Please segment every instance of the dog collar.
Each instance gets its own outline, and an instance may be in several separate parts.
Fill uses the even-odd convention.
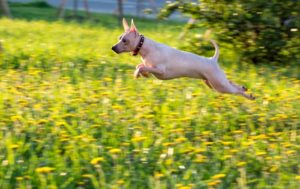
[[[137,46],[133,52],[132,53],[133,56],[136,56],[139,52],[142,46],[143,46],[144,40],[144,36],[142,35],[140,35],[140,40]]]

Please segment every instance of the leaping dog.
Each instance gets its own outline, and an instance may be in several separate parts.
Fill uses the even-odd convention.
[[[211,40],[211,41],[215,48],[215,54],[209,58],[200,56],[189,52],[181,51],[163,44],[154,41],[139,34],[139,33],[132,19],[130,28],[125,18],[123,21],[124,33],[119,37],[119,42],[112,47],[112,50],[117,53],[130,52],[134,55],[141,55],[143,61],[136,68],[134,75],[137,78],[141,76],[147,77],[152,73],[157,79],[166,80],[183,77],[203,79],[209,87],[221,93],[239,94],[251,100],[255,99],[252,94],[246,94],[247,89],[232,82],[227,79],[225,73],[223,72],[218,64],[219,48],[215,41]]]

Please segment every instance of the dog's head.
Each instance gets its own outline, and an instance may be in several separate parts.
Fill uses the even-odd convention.
[[[128,52],[134,51],[136,47],[139,42],[139,35],[137,29],[134,24],[133,19],[131,21],[131,27],[129,27],[127,22],[124,17],[123,20],[124,33],[119,37],[119,42],[112,47],[112,50],[117,53]]]

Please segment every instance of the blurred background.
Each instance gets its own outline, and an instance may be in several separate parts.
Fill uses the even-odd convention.
[[[300,29],[300,0],[202,0],[198,1],[176,0],[169,1],[155,0],[27,0],[0,0],[0,189],[30,188],[89,189],[99,188],[120,189],[239,189],[276,188],[298,189],[300,184]],[[185,78],[163,81],[154,77],[134,79],[133,74],[140,57],[133,57],[129,53],[117,54],[110,50],[124,31],[120,21],[124,16],[129,23],[133,17],[139,32],[146,37],[178,49],[209,57],[215,53],[208,39],[214,39],[220,47],[219,64],[230,80],[246,87],[257,98],[254,102],[239,96],[215,93],[200,80]]]

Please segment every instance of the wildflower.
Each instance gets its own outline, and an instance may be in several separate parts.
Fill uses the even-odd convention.
[[[202,135],[207,136],[211,134],[211,131],[204,131],[203,130]]]
[[[118,185],[122,185],[126,182],[124,180],[120,179],[116,182]]]
[[[21,177],[16,177],[17,182],[18,181],[21,181],[25,178]]]
[[[164,176],[165,175],[159,172],[156,172],[154,175],[154,177],[159,179],[160,178]]]
[[[300,181],[300,175],[297,175],[295,178],[295,179]]]
[[[275,161],[276,160],[279,160],[283,158],[280,156],[274,156]]]
[[[121,143],[122,146],[130,146],[130,143],[126,142]]]
[[[198,163],[202,163],[206,161],[206,157],[202,155],[197,155],[197,158],[192,162]]]
[[[83,174],[82,177],[85,178],[92,178],[94,176],[91,174]]]
[[[209,145],[211,145],[215,142],[207,142],[209,141],[203,143],[208,146]]]
[[[232,149],[229,151],[233,154],[237,153],[239,151],[236,149]]]
[[[181,137],[174,140],[178,143],[185,142],[187,139],[185,137]]]
[[[256,156],[261,156],[266,155],[266,152],[262,151],[260,151],[256,153]]]
[[[274,165],[270,168],[270,172],[276,172],[278,170],[278,166]]]
[[[207,150],[203,148],[197,148],[193,150],[195,151],[193,152],[197,153],[206,152]]]
[[[41,167],[34,169],[37,171],[35,172],[42,173],[49,173],[54,171],[55,169],[56,168],[48,167]]]
[[[225,177],[227,175],[223,174],[216,174],[218,175],[214,175],[212,178],[213,180],[217,180]]]
[[[104,158],[102,157],[98,157],[93,159],[89,162],[94,165],[99,164],[99,163],[104,161]]]
[[[193,187],[189,186],[182,186],[178,187],[178,189],[191,189]]]
[[[289,150],[285,153],[288,155],[291,155],[296,153],[296,151],[294,150]]]
[[[184,131],[184,129],[182,128],[178,128],[176,129],[172,129],[171,132],[174,133],[183,133]]]
[[[228,146],[232,144],[234,142],[228,141],[221,141],[221,142],[224,146]]]
[[[139,137],[136,137],[132,138],[132,142],[141,142],[147,139],[147,137],[137,136]]]
[[[215,186],[219,184],[220,182],[220,180],[213,180],[215,181],[208,182],[207,185],[210,186]]]
[[[235,134],[240,134],[244,132],[241,130],[236,130],[232,132]]]
[[[173,162],[173,160],[171,159],[167,159],[165,162],[166,165],[171,165]]]
[[[232,155],[224,155],[223,158],[224,160],[232,158]]]
[[[19,145],[17,144],[11,144],[9,147],[9,148],[14,149],[20,148],[19,147]]]
[[[162,145],[166,147],[173,146],[175,144],[171,142],[166,142],[162,144]]]
[[[237,165],[238,167],[242,167],[246,165],[246,162],[245,162],[241,161],[243,162],[238,162]]]
[[[110,149],[109,152],[110,153],[114,154],[118,154],[121,153],[121,149],[113,148],[114,149]]]

